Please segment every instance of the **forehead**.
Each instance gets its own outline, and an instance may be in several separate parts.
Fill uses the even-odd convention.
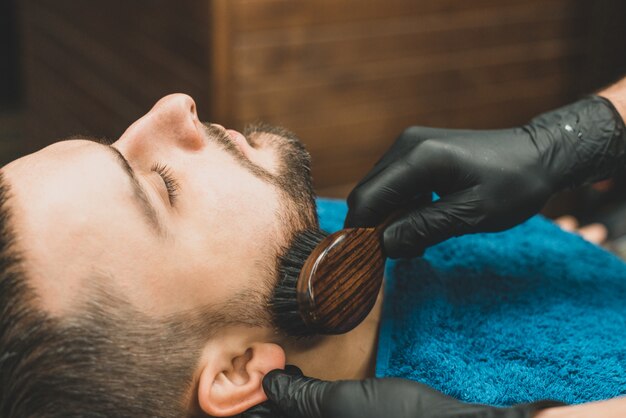
[[[129,201],[132,194],[127,175],[115,154],[102,145],[90,140],[68,140],[55,143],[37,152],[13,161],[2,169],[19,201],[25,202],[21,210],[33,215],[40,213],[49,224],[55,209],[62,209],[64,213],[68,205],[72,207],[74,215],[88,214],[87,207],[95,209],[93,203],[109,204],[104,207],[107,213]],[[266,207],[271,202],[278,204],[275,186],[255,176],[235,158],[216,146],[214,150],[198,158],[183,156],[175,173],[180,179],[193,183],[184,190],[195,192],[193,197],[215,197],[212,203],[218,208],[236,207],[244,200],[262,197]],[[162,162],[157,158],[150,157],[141,163],[145,167],[134,167],[143,174],[150,173],[155,162]],[[174,151],[166,157],[173,160],[178,157]],[[197,190],[187,190],[194,187],[202,187],[201,193]],[[105,201],[115,197],[114,201]]]
[[[18,219],[26,217],[43,235],[50,225],[64,225],[67,220],[79,221],[94,213],[92,209],[95,203],[102,203],[107,196],[101,193],[101,186],[117,184],[123,178],[112,158],[104,152],[99,152],[94,149],[97,145],[91,145],[84,141],[64,141],[52,145],[32,154],[13,161],[2,169],[11,187],[13,199],[12,204],[17,205],[14,216]]]
[[[99,145],[86,141],[63,141],[5,166],[2,170],[14,194],[10,203],[19,236],[39,292],[51,296],[47,302],[72,299],[85,288],[79,279],[98,275],[100,266],[107,266],[113,275],[122,270],[125,276],[150,279],[157,267],[162,274],[183,275],[199,260],[206,264],[207,254],[212,254],[211,267],[202,271],[203,275],[230,276],[237,273],[233,266],[238,254],[267,252],[267,240],[277,229],[278,195],[271,185],[256,178],[227,155],[217,153],[209,158],[209,164],[198,161],[199,171],[188,168],[183,186],[193,198],[184,214],[179,214],[172,226],[174,237],[166,242],[155,240],[131,201],[132,195],[127,178],[112,154]],[[145,293],[150,284],[138,280],[115,283],[127,294]],[[64,306],[51,304],[46,307],[51,311],[63,311]],[[245,271],[240,262],[239,269]]]

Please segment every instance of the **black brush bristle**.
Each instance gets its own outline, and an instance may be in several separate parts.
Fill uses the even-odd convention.
[[[283,332],[290,336],[301,337],[315,335],[317,331],[307,326],[301,316],[297,299],[297,293],[296,289],[299,276],[305,262],[315,248],[328,234],[318,229],[307,229],[297,233],[293,239],[290,246],[284,254],[279,257],[279,279],[270,303],[272,310],[275,325]]]

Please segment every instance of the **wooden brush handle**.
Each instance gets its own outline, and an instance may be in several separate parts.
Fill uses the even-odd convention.
[[[376,228],[352,228],[342,230],[330,235],[322,241],[308,258],[301,272],[297,288],[298,300],[301,315],[307,324],[321,334],[341,334],[351,330],[363,321],[375,304],[382,283],[385,261],[385,257],[380,239],[380,232],[384,227]]]

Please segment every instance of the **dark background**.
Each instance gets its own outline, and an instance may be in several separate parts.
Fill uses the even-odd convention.
[[[82,134],[117,138],[130,123],[149,110],[157,99],[170,92],[185,92],[195,97],[201,118],[237,129],[257,119],[283,125],[299,134],[313,154],[315,185],[321,194],[344,197],[404,127],[414,124],[470,128],[499,128],[523,123],[534,115],[567,103],[608,84],[626,73],[626,2],[619,0],[375,0],[193,0],[181,1],[151,0],[92,2],[76,0],[0,0],[0,162],[5,162],[69,135]],[[547,210],[555,214],[585,207],[576,196],[559,197]]]
[[[20,93],[20,81],[19,74],[21,70],[19,60],[19,46],[20,48],[14,1],[4,0],[0,5],[0,109],[14,108],[19,105]]]
[[[21,125],[21,114],[23,94],[23,81],[21,77],[22,66],[20,50],[21,46],[16,10],[16,1],[10,0],[0,0],[0,163],[4,163],[9,161],[19,154],[19,149],[23,140],[23,135]]]

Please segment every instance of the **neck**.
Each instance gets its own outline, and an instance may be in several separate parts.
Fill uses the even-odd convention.
[[[623,120],[626,122],[626,78],[624,78],[619,81],[611,86],[603,90],[598,93],[599,95],[604,97],[611,101],[618,111]]]
[[[374,376],[377,343],[382,304],[382,289],[374,307],[368,316],[358,327],[346,334],[335,336],[320,336],[309,339],[300,340],[290,339],[282,344],[287,356],[287,362],[300,367],[305,375],[327,380],[350,379],[362,379]]]

